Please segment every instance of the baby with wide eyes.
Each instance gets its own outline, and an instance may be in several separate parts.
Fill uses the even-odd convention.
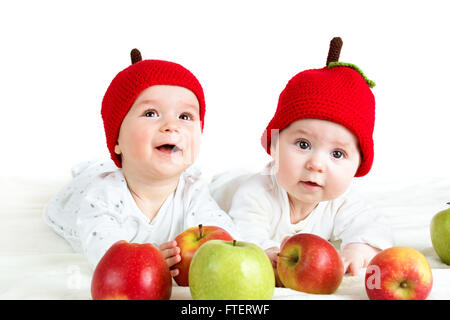
[[[273,160],[260,172],[241,180],[232,198],[229,211],[244,240],[256,243],[265,250],[275,270],[280,249],[287,238],[297,233],[313,233],[340,245],[340,252],[346,272],[357,275],[376,253],[393,245],[391,230],[382,217],[367,205],[350,186],[355,177],[362,177],[370,171],[373,160],[373,137],[375,100],[371,90],[374,83],[366,78],[359,68],[351,64],[338,62],[335,52],[340,52],[341,38],[334,38],[331,43],[326,67],[302,71],[292,78],[281,93],[276,111],[261,138],[262,145]],[[221,198],[220,187],[214,192],[217,202]]]
[[[169,266],[173,266],[181,260],[180,251],[174,238],[188,228],[202,224],[222,227],[234,237],[238,237],[236,229],[230,217],[221,210],[209,193],[208,184],[201,179],[199,169],[192,167],[199,153],[204,122],[205,106],[203,89],[195,76],[180,64],[159,60],[142,60],[136,48],[132,53],[132,64],[117,74],[110,84],[103,99],[101,113],[104,125],[107,145],[112,160],[81,164],[73,169],[74,179],[57,194],[46,207],[44,216],[47,223],[70,243],[76,251],[83,253],[93,269],[111,245],[120,240],[137,243],[151,243],[159,247]],[[174,267],[170,273],[175,277],[180,272]]]
[[[286,192],[292,209],[290,215],[292,223],[296,223],[307,217],[313,210],[319,202],[333,200],[342,194],[348,189],[361,161],[357,138],[347,129],[343,126],[330,121],[317,119],[302,119],[294,122],[284,129],[273,142],[271,153],[275,160],[275,164],[278,168],[276,175],[276,179]]]
[[[140,179],[146,178],[150,181],[174,178],[172,182],[177,184],[180,174],[193,164],[199,152],[201,136],[201,125],[199,113],[199,104],[194,93],[184,87],[164,85],[154,85],[141,92],[125,117],[121,125],[117,142],[114,147],[114,154],[120,157],[123,170],[127,178],[130,188],[134,193],[133,182]],[[155,215],[155,210],[148,209],[143,211],[151,218]]]

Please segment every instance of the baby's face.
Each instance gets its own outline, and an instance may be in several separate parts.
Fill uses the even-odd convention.
[[[278,167],[276,174],[278,182],[287,192],[292,200],[307,204],[314,205],[322,201],[334,199],[344,193],[349,186],[360,164],[360,153],[356,136],[344,126],[328,121],[316,119],[303,119],[294,122],[280,132],[277,140],[270,151]]]
[[[170,177],[179,175],[194,162],[199,152],[201,136],[201,126],[199,112],[199,103],[194,93],[184,87],[164,85],[154,85],[142,91],[135,101],[121,124],[118,141],[115,147],[115,153],[120,155],[124,172],[139,174],[141,178],[147,177],[156,178]]]

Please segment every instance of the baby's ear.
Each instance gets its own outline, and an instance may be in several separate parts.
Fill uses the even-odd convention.
[[[273,158],[278,154],[278,150],[279,142],[278,144],[279,136],[279,131],[277,130],[270,130],[273,131],[269,134],[271,134],[270,149],[270,154],[272,157]]]
[[[114,151],[116,155],[121,155],[121,150],[119,145],[117,141],[116,144],[114,148]]]

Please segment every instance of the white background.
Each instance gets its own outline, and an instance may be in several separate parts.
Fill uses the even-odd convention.
[[[337,35],[344,40],[340,61],[357,64],[377,85],[373,90],[376,98],[375,161],[369,176],[406,178],[423,177],[450,177],[450,89],[450,23],[446,1],[211,1],[40,1],[3,1],[0,5],[0,107],[0,177],[14,176],[43,178],[68,177],[71,166],[81,161],[108,157],[100,113],[102,97],[112,78],[130,64],[129,51],[135,47],[140,49],[144,59],[160,59],[178,62],[192,71],[203,85],[206,99],[206,117],[199,166],[208,174],[235,168],[260,169],[269,159],[260,144],[260,136],[274,113],[279,95],[289,79],[301,70],[324,67],[330,39]]]

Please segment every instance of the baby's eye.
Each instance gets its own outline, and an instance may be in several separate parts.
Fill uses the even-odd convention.
[[[145,117],[157,117],[158,115],[158,113],[154,110],[147,110],[144,114]]]
[[[300,149],[304,149],[305,150],[310,149],[310,146],[308,142],[304,140],[299,140],[301,141],[297,141],[296,144]]]
[[[193,118],[191,114],[189,113],[182,113],[179,117],[180,119],[185,120],[192,120]]]
[[[337,150],[332,152],[332,156],[337,159],[340,159],[345,157],[345,156],[344,152]]]

